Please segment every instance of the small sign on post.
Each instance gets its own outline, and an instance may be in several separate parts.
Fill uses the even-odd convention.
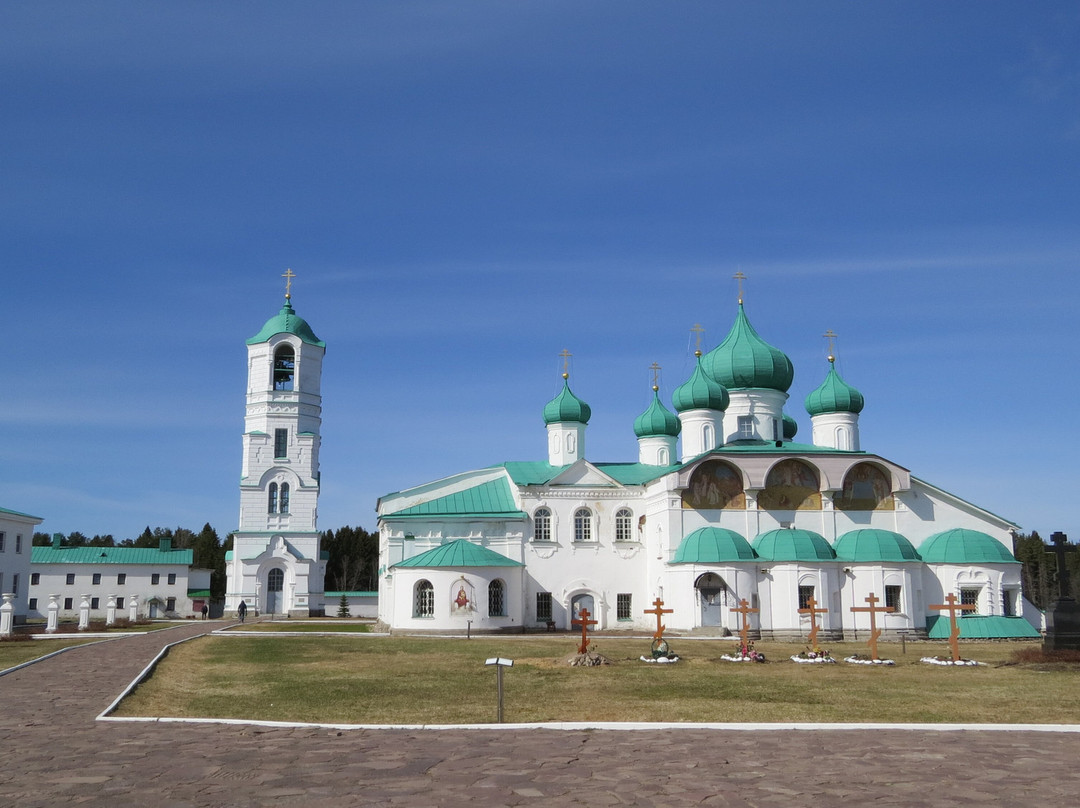
[[[495,666],[497,673],[497,698],[498,702],[497,713],[497,723],[503,723],[503,669],[506,667],[512,667],[514,663],[513,660],[499,657],[486,659],[485,666]]]

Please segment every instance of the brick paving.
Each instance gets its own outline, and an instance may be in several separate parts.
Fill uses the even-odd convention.
[[[75,649],[0,678],[0,805],[27,808],[62,805],[189,806],[343,805],[434,806],[452,805],[735,806],[852,805],[871,801],[877,806],[1080,805],[1080,735],[1033,732],[866,730],[758,731],[690,730],[337,730],[214,724],[94,721],[165,644],[216,627],[200,623]]]

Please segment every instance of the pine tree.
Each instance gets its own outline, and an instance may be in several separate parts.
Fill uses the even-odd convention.
[[[348,601],[346,594],[342,592],[339,602],[337,617],[342,618],[351,617]]]

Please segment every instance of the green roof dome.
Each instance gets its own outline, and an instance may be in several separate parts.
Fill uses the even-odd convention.
[[[913,545],[901,534],[882,529],[857,529],[843,534],[837,541],[834,548],[837,557],[843,561],[864,562],[891,562],[916,561],[921,560]]]
[[[823,383],[808,395],[805,401],[806,410],[812,416],[828,413],[845,412],[858,414],[864,408],[864,398],[860,392],[843,381],[830,360],[830,369]]]
[[[634,420],[634,433],[638,438],[664,436],[677,437],[681,430],[681,424],[678,418],[663,406],[659,399],[658,389],[654,387],[654,398],[648,409]]]
[[[457,539],[400,562],[391,566],[396,568],[401,567],[435,568],[448,567],[455,568],[472,567],[523,566],[520,562],[516,561],[488,548],[475,544],[466,539]]]
[[[753,541],[753,548],[762,560],[775,561],[811,561],[834,560],[836,556],[832,548],[824,537],[812,531],[801,529],[780,528],[760,534]]]
[[[568,383],[568,376],[564,374],[564,388],[554,399],[546,404],[543,411],[545,424],[550,424],[562,422],[575,422],[587,424],[591,416],[591,409],[588,404],[576,397],[570,390]]]
[[[792,441],[798,432],[798,425],[794,418],[784,413],[782,421],[783,421],[783,439],[786,441]]]
[[[276,334],[287,333],[299,337],[303,342],[325,348],[325,343],[317,338],[306,321],[294,313],[290,299],[286,298],[284,305],[277,315],[268,320],[257,334],[245,342],[250,345],[269,341]]]
[[[695,368],[691,376],[686,382],[675,389],[672,399],[673,405],[678,413],[696,409],[707,409],[721,411],[726,410],[729,403],[729,395],[724,386],[708,375],[702,367],[702,358],[699,354]]]
[[[778,349],[770,345],[760,337],[749,322],[740,301],[737,318],[730,332],[721,344],[705,355],[703,362],[705,371],[713,378],[728,389],[764,388],[787,392],[793,380],[793,366],[788,357]]]
[[[957,528],[932,535],[921,544],[918,551],[924,562],[933,563],[1019,563],[1005,545],[984,532],[961,528]]]
[[[711,526],[697,529],[683,538],[671,563],[714,563],[752,561],[757,558],[755,551],[743,536],[731,530]]]

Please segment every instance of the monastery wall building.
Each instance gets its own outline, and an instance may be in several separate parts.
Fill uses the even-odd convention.
[[[735,322],[720,346],[699,357],[691,376],[674,391],[669,411],[654,384],[652,405],[632,424],[638,443],[637,462],[598,462],[586,458],[586,434],[591,408],[572,392],[565,372],[563,390],[543,408],[548,450],[546,460],[501,463],[383,496],[378,501],[380,622],[397,631],[472,631],[565,628],[586,607],[600,629],[654,630],[656,616],[644,612],[659,597],[672,612],[663,619],[669,630],[722,634],[738,631],[740,601],[759,611],[750,616],[752,630],[764,637],[806,637],[810,617],[799,612],[814,598],[824,638],[866,636],[870,615],[849,611],[872,595],[895,610],[876,619],[885,634],[938,635],[948,630],[931,605],[943,603],[948,592],[976,608],[961,622],[964,636],[1038,636],[1041,615],[1022,595],[1020,565],[1012,554],[1015,524],[912,475],[907,468],[862,448],[858,431],[864,397],[837,373],[832,355],[824,381],[804,401],[813,428],[810,443],[796,442],[796,422],[786,413],[794,370],[788,357],[756,334],[740,300]]]

